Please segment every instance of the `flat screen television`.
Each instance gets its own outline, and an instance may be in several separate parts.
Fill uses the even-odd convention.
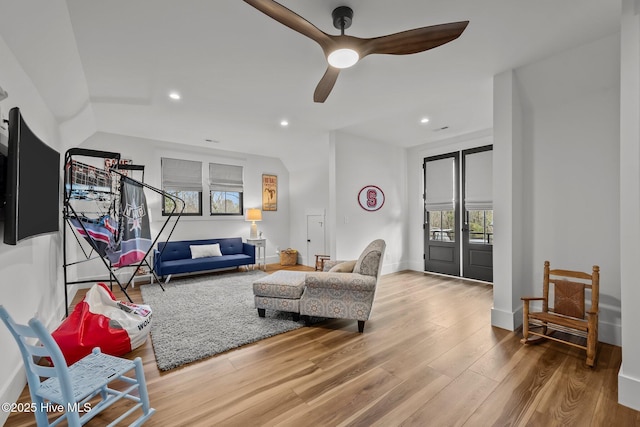
[[[4,222],[4,243],[14,245],[26,238],[46,233],[59,231],[60,203],[60,154],[42,141],[30,130],[22,117],[19,109],[15,107],[9,111],[8,146],[6,162],[6,184]]]
[[[0,147],[0,222],[4,221],[5,214],[6,192],[6,167],[7,159],[6,155],[2,153],[2,147]]]

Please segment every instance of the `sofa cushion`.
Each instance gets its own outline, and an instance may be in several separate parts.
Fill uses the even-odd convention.
[[[163,275],[184,273],[219,269],[239,266],[254,263],[250,256],[242,254],[234,254],[232,255],[225,255],[218,257],[209,257],[193,259],[189,258],[185,259],[167,261],[163,262],[162,269],[162,273]]]
[[[224,255],[243,254],[243,245],[242,238],[226,238],[224,239],[219,239],[218,241],[214,241],[211,243],[219,243],[222,254]]]
[[[161,261],[169,261],[176,260],[191,259],[191,254],[189,246],[190,245],[186,245],[181,242],[168,242],[164,243],[158,243],[158,250],[161,251],[160,255]]]
[[[186,259],[190,259],[192,258],[190,246],[194,245],[204,245],[219,244],[222,255],[244,254],[242,238],[236,238],[207,239],[197,240],[180,241],[158,242],[158,249],[161,253],[161,257],[162,261],[166,261]]]

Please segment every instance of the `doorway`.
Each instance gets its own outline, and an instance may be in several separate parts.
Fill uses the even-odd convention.
[[[492,145],[425,158],[423,163],[424,177],[424,248],[425,271],[492,282],[493,278],[493,217],[492,194]]]
[[[325,237],[325,219],[324,215],[307,215],[307,257],[306,266],[315,266],[315,254],[326,254]]]
[[[460,275],[460,240],[458,230],[460,230],[459,215],[459,202],[456,196],[459,192],[459,182],[457,174],[459,169],[459,152],[425,158],[423,165],[424,175],[424,194],[425,208],[423,229],[424,233],[425,251],[424,258],[426,271],[458,276]]]
[[[462,230],[462,243],[463,277],[491,282],[493,281],[493,216],[492,193],[492,145],[462,151],[462,196],[464,218]]]

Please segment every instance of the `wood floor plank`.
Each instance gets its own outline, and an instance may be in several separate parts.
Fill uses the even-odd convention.
[[[502,341],[474,363],[469,369],[497,381],[502,381],[509,375],[514,368],[522,363],[522,359],[526,357],[534,357],[532,353],[543,350],[538,346],[525,346],[517,340],[513,340],[510,336]]]
[[[503,340],[508,339],[510,332],[496,328],[481,328],[469,337],[461,341],[455,346],[441,356],[431,362],[429,366],[450,377],[455,378],[468,368]]]
[[[339,385],[331,392],[326,392],[311,402],[307,411],[300,412],[282,421],[279,425],[288,426],[299,426],[303,425],[314,426],[328,425],[330,426],[339,424],[341,420],[347,419],[353,414],[358,412],[398,385],[402,381],[380,368],[376,368],[367,371],[345,383]]]
[[[590,424],[592,427],[608,425],[623,426],[640,426],[640,412],[618,404],[612,407],[609,402],[617,400],[617,376],[622,359],[622,352],[620,347],[612,346],[601,346],[598,350],[596,371],[603,377],[603,383],[594,412],[594,416]]]
[[[522,346],[520,333],[491,327],[492,288],[486,284],[411,271],[383,275],[377,291],[371,319],[366,322],[364,334],[357,333],[357,324],[354,320],[331,319],[279,335],[165,372],[157,369],[151,339],[125,357],[142,357],[152,407],[157,411],[144,426],[327,426],[388,426],[409,425],[523,426],[578,425],[627,427],[640,425],[640,413],[617,404],[617,376],[621,361],[621,348],[600,343],[596,369],[584,366],[584,351],[551,342],[533,346]],[[100,426],[117,417],[128,404],[119,402],[87,426]],[[32,413],[14,413],[9,416],[6,426],[36,426]],[[281,269],[310,271],[307,267],[267,265],[268,273]],[[143,302],[137,286],[129,292],[134,302]],[[18,402],[30,402],[29,393],[26,386]]]
[[[425,365],[421,365],[411,369],[412,373],[408,378],[367,407],[345,420],[339,425],[352,426],[377,426],[381,427],[399,424],[416,411],[437,394],[445,387],[451,383],[452,379]]]
[[[471,371],[466,371],[447,385],[444,389],[405,420],[400,423],[401,426],[462,426],[468,418],[483,402],[497,386],[497,382]]]
[[[550,384],[554,376],[559,374],[563,366],[562,362],[568,358],[566,354],[551,352],[547,353],[535,349],[515,367],[509,373],[466,422],[466,426],[485,425],[525,425],[532,420],[536,414],[536,408],[545,392],[549,392],[548,384]],[[555,397],[555,392],[550,394]]]

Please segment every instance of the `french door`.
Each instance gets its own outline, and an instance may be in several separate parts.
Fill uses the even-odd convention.
[[[424,158],[424,194],[425,210],[424,215],[425,271],[433,272],[487,281],[493,281],[493,257],[492,253],[493,237],[492,174],[492,145],[463,151]]]
[[[462,229],[462,241],[463,277],[493,282],[493,216],[492,193],[492,146],[486,146],[462,151],[462,210],[464,217]]]
[[[425,158],[423,166],[424,171],[425,205],[424,240],[425,244],[425,270],[445,274],[459,276],[460,272],[460,226],[460,219],[457,213],[459,209],[459,202],[456,196],[459,192],[459,182],[457,174],[459,167],[459,152]]]

